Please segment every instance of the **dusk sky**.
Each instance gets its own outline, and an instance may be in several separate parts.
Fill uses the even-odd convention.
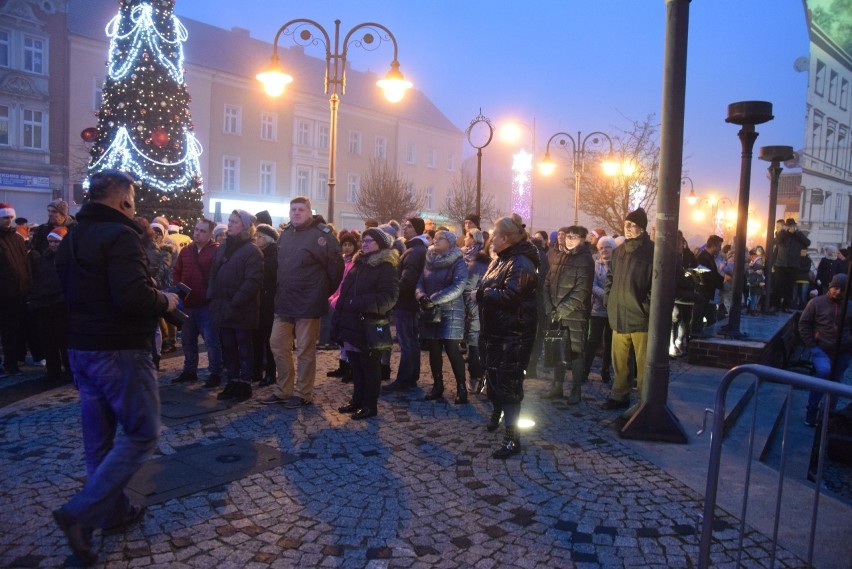
[[[275,0],[176,0],[176,13],[224,28],[244,27],[256,38],[271,42],[282,23],[295,18],[313,18],[332,33],[335,19],[341,19],[341,36],[358,23],[373,21],[387,26],[398,39],[401,70],[462,131],[480,110],[498,126],[514,118],[530,124],[536,120],[538,160],[548,139],[553,133],[601,130],[612,134],[651,114],[660,115],[666,2],[662,0],[482,0],[314,0],[300,4]],[[737,135],[739,127],[724,122],[728,103],[747,100],[772,101],[775,120],[757,127],[751,203],[764,219],[768,191],[767,164],[756,159],[759,146],[788,145],[798,149],[803,145],[807,73],[794,70],[794,60],[808,54],[808,37],[802,0],[692,0],[690,10],[684,166],[699,195],[725,195],[735,201],[738,190],[741,147]],[[392,52],[387,45],[374,52],[350,51],[352,68],[386,74]],[[264,67],[268,61],[246,62],[252,73]],[[307,52],[323,58],[321,49]]]

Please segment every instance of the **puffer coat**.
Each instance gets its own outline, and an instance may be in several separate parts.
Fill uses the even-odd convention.
[[[570,352],[581,353],[588,333],[588,323],[591,311],[591,301],[595,264],[589,244],[584,242],[573,249],[563,251],[551,265],[545,284],[545,307],[549,312],[552,320],[558,320],[561,327],[567,329]]]
[[[367,351],[366,339],[363,322],[361,316],[368,318],[385,318],[397,302],[399,291],[399,281],[397,270],[399,255],[395,249],[383,249],[365,256],[360,251],[355,255],[350,268],[340,287],[340,293],[332,315],[332,338],[342,346],[345,341],[362,351]]]
[[[462,294],[468,274],[467,268],[461,249],[455,247],[444,253],[436,253],[432,246],[427,250],[425,265],[417,284],[416,295],[418,300],[422,297],[427,297],[440,309],[441,317],[440,322],[432,323],[420,322],[420,339],[445,339],[460,340],[464,338],[465,309]]]
[[[479,345],[480,323],[479,308],[474,297],[470,293],[477,288],[491,261],[487,254],[482,249],[482,245],[477,245],[463,251],[468,270],[468,276],[463,293],[463,299],[465,306],[465,341],[470,345]]]
[[[214,324],[221,328],[248,329],[257,329],[259,324],[259,315],[260,293],[263,281],[264,262],[262,253],[251,241],[228,236],[226,242],[217,249],[211,269],[210,282],[208,290],[208,296]]]
[[[488,377],[488,396],[490,400],[504,404],[519,403],[523,398],[523,387],[524,373],[529,361],[537,329],[537,298],[539,254],[535,246],[526,240],[505,248],[489,266],[476,291],[476,297],[481,309],[481,333],[484,346],[484,359]]]

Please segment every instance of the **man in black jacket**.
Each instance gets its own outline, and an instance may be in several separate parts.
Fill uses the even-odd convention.
[[[10,204],[0,203],[0,276],[0,303],[3,307],[3,314],[0,320],[0,333],[5,361],[5,369],[0,364],[0,377],[22,374],[18,366],[18,357],[23,350],[26,300],[31,288],[32,283],[30,266],[28,262],[26,242],[15,229],[14,221],[16,216],[14,208]]]
[[[160,406],[156,372],[151,353],[153,334],[159,317],[177,307],[178,295],[157,291],[148,276],[146,256],[141,243],[142,230],[133,220],[135,213],[134,180],[119,170],[105,170],[90,177],[89,202],[79,212],[78,224],[62,242],[56,260],[70,311],[69,357],[80,398],[87,476],[84,488],[53,514],[82,565],[95,564],[98,555],[92,550],[92,530],[98,526],[108,532],[121,530],[143,518],[144,508],[130,503],[125,491],[126,484],[156,448],[160,424]],[[122,427],[123,435],[116,438],[117,425]]]
[[[406,391],[415,388],[420,374],[420,350],[418,332],[418,316],[419,304],[415,297],[415,291],[418,280],[423,270],[428,246],[428,238],[425,234],[425,221],[418,217],[412,217],[407,220],[403,226],[406,249],[401,258],[398,270],[400,279],[398,300],[394,310],[396,332],[400,347],[400,361],[396,380],[385,387],[384,391]]]
[[[612,360],[614,371],[614,380],[610,395],[602,405],[603,409],[628,408],[630,396],[630,352],[632,347],[635,354],[637,377],[637,391],[641,399],[644,380],[648,333],[654,250],[654,245],[647,233],[647,215],[642,207],[626,215],[624,226],[625,242],[614,250],[605,288],[605,303],[612,333]],[[638,403],[624,413],[624,418],[630,418],[638,407]]]
[[[716,257],[721,251],[723,240],[719,235],[710,235],[704,247],[696,257],[696,263],[700,267],[698,292],[702,295],[705,303],[703,316],[708,327],[714,324],[718,321],[718,304],[716,300],[716,290],[721,291],[724,284],[724,278],[719,271]]]
[[[782,309],[786,312],[790,312],[793,305],[793,297],[796,279],[800,268],[801,250],[809,248],[811,241],[799,231],[795,219],[790,218],[785,221],[784,228],[777,232],[775,248],[777,253],[773,267],[775,275],[772,282],[773,308]]]

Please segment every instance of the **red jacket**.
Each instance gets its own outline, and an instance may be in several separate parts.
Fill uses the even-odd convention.
[[[203,247],[200,252],[194,243],[190,243],[181,250],[173,269],[173,283],[185,283],[192,291],[184,302],[186,308],[198,308],[208,305],[207,292],[211,268],[218,244],[212,241]]]

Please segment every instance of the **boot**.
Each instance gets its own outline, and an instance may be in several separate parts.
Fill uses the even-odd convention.
[[[390,365],[382,364],[381,367],[381,380],[384,381],[389,381],[391,377],[391,367]]]
[[[520,453],[521,449],[518,431],[516,427],[511,427],[507,426],[503,442],[500,446],[492,455],[493,458],[500,459],[506,459],[516,454]]]
[[[343,377],[348,370],[350,365],[348,361],[339,359],[339,365],[337,369],[327,372],[326,375],[328,377]]]
[[[581,389],[579,385],[573,386],[569,395],[566,400],[567,405],[575,405],[581,403]]]
[[[243,382],[235,383],[236,387],[232,400],[236,402],[242,402],[247,400],[251,398],[252,394],[252,388],[250,383]]]
[[[345,384],[352,383],[353,381],[351,365],[347,362],[343,362],[346,364],[344,372],[341,377],[341,382]]]
[[[431,391],[424,396],[424,400],[430,401],[431,400],[437,400],[442,399],[444,388],[442,379],[436,379]]]
[[[468,394],[467,387],[464,380],[462,380],[457,382],[457,395],[455,399],[454,403],[458,405],[468,403]]]
[[[502,409],[493,409],[492,413],[486,426],[486,429],[490,432],[496,431],[498,429],[499,425],[502,415]]]
[[[208,379],[204,385],[205,388],[215,388],[220,386],[221,380],[221,376],[217,373],[213,372],[209,374]]]
[[[225,387],[217,396],[217,400],[229,400],[235,397],[238,388],[237,383],[229,380]]]
[[[549,391],[541,395],[541,398],[547,400],[554,399],[558,399],[563,397],[563,381],[554,381]]]

